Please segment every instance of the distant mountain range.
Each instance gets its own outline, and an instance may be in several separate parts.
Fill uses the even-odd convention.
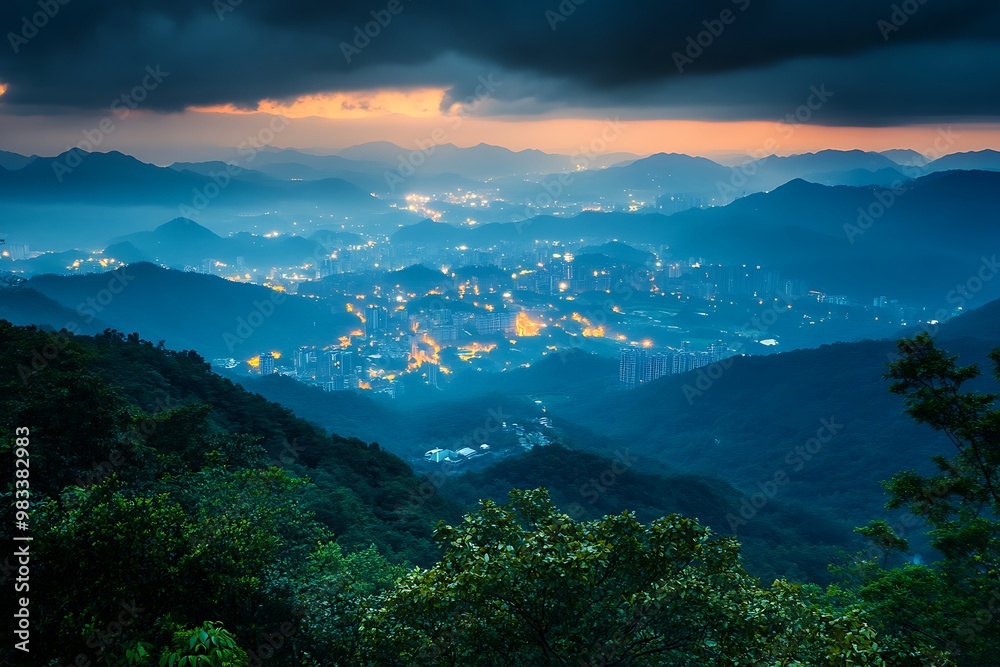
[[[1000,152],[993,150],[981,150],[983,151],[957,153],[944,156],[926,165],[927,171],[966,170],[979,170],[1000,171]]]
[[[134,231],[150,219],[161,221],[178,216],[231,220],[236,215],[281,210],[287,213],[325,211],[336,211],[345,215],[385,211],[385,207],[367,192],[344,180],[333,178],[309,181],[280,180],[258,172],[226,172],[224,165],[188,165],[182,170],[155,166],[117,152],[91,153],[75,150],[53,158],[38,157],[16,170],[0,168],[0,216],[4,221],[4,232],[33,245],[59,249],[70,247],[93,247],[107,239]]]
[[[617,241],[613,241],[601,245],[581,247],[577,252],[575,261],[580,261],[582,257],[589,256],[605,257],[611,260],[640,266],[651,262],[656,259],[654,254]]]
[[[504,183],[509,198],[520,198],[530,203],[548,195],[557,202],[586,202],[603,201],[618,205],[638,204],[643,207],[657,206],[657,197],[678,199],[680,205],[660,202],[661,207],[669,213],[675,208],[725,205],[745,195],[772,190],[797,178],[826,185],[888,186],[936,171],[955,169],[1000,169],[1000,163],[990,151],[946,157],[922,167],[928,161],[915,151],[898,151],[885,154],[855,150],[845,151],[825,150],[819,152],[781,157],[772,155],[731,167],[724,166],[708,159],[680,154],[660,153],[607,168],[568,174],[550,173],[537,184]]]
[[[204,178],[224,173],[228,163],[240,168],[226,196],[267,198],[272,192],[252,192],[248,185],[274,189],[279,183],[329,180],[346,182],[365,192],[387,192],[394,189],[386,174],[402,178],[408,187],[428,187],[441,179],[470,186],[488,180],[515,177],[544,182],[564,174],[561,190],[554,198],[594,200],[594,196],[617,200],[634,193],[687,194],[721,203],[750,192],[767,191],[796,178],[831,184],[882,184],[893,174],[903,177],[955,169],[1000,170],[1000,153],[989,150],[948,155],[929,163],[916,151],[900,150],[881,153],[831,150],[781,157],[773,155],[730,168],[704,158],[660,153],[643,158],[625,153],[612,153],[597,157],[577,158],[534,150],[515,151],[485,144],[465,148],[446,143],[419,151],[387,142],[372,142],[347,148],[334,155],[320,155],[293,149],[263,148],[250,155],[234,156],[224,161],[182,162],[169,165],[176,177],[165,176],[164,169],[116,152],[90,154],[76,149],[55,157],[25,156],[0,150],[0,184],[19,188],[9,191],[14,198],[45,193],[54,181],[64,186],[60,198],[80,197],[83,189],[93,188],[86,197],[87,201],[100,200],[112,187],[114,202],[125,202],[136,196],[147,202],[166,196],[170,203],[186,198],[190,189],[205,186]],[[346,195],[331,184],[317,192],[302,185],[292,192],[309,196]]]
[[[150,231],[137,232],[112,239],[109,245],[99,254],[78,250],[45,253],[16,263],[6,258],[0,258],[0,268],[15,269],[24,277],[47,273],[64,274],[88,272],[88,267],[70,269],[75,262],[96,262],[103,259],[114,264],[125,263],[150,262],[177,269],[200,268],[205,261],[217,261],[231,267],[241,263],[249,271],[270,269],[276,266],[316,267],[332,250],[364,244],[364,240],[357,234],[318,229],[308,237],[292,234],[283,234],[273,237],[241,231],[223,238],[189,218],[176,218]]]
[[[129,256],[178,268],[189,266],[198,267],[203,260],[217,260],[233,267],[241,257],[246,267],[301,266],[308,264],[315,266],[327,254],[322,244],[312,239],[321,238],[337,247],[342,247],[340,234],[332,232],[317,232],[310,238],[292,235],[283,235],[273,238],[242,232],[224,238],[188,218],[178,218],[147,232],[138,232],[115,239],[105,251],[105,255],[117,258],[125,253]]]
[[[782,157],[772,155],[736,168],[736,175],[746,175],[749,191],[767,191],[796,179],[815,181],[820,178],[829,180],[839,174],[854,174],[855,176],[866,173],[874,175],[884,171],[895,173],[900,180],[905,178],[899,170],[899,164],[882,154],[857,150],[843,151],[826,150],[818,152]],[[728,185],[734,186],[741,181],[738,177],[735,182]],[[857,185],[866,185],[872,182],[862,182]]]
[[[370,195],[341,179],[324,179],[318,182],[302,183],[269,178],[253,173],[231,175],[222,171],[209,170],[203,166],[196,172],[194,164],[183,170],[154,166],[118,152],[89,153],[75,149],[52,158],[37,158],[17,170],[0,169],[0,183],[6,201],[22,199],[44,201],[48,203],[65,201],[90,203],[184,205],[196,208],[199,194],[210,203],[251,203],[295,197],[357,205],[371,199]]]
[[[986,250],[1000,246],[1000,232],[995,225],[995,194],[1000,188],[1000,173],[993,171],[948,171],[883,186],[825,186],[796,179],[769,192],[742,197],[726,206],[693,209],[668,215],[653,213],[587,212],[572,216],[541,215],[518,223],[492,223],[460,227],[428,220],[399,227],[391,236],[392,243],[420,246],[464,246],[484,248],[506,241],[556,240],[581,246],[576,251],[643,263],[615,253],[616,247],[594,248],[605,242],[667,247],[668,256],[678,259],[700,258],[722,264],[755,263],[777,269],[787,277],[804,278],[812,288],[859,298],[888,297],[911,299],[950,308],[957,302],[951,289],[967,282],[991,256]],[[113,236],[104,256],[125,262],[150,261],[178,268],[198,265],[209,258],[232,266],[241,256],[248,267],[305,266],[331,249],[363,243],[362,237],[348,232],[319,229],[310,236],[284,234],[272,239],[242,231],[221,237],[192,220],[177,219],[149,231]],[[77,259],[87,258],[88,252],[72,251],[45,255],[15,264],[25,275],[63,271]],[[154,182],[165,174],[184,180],[205,178],[192,172],[150,167]],[[1000,281],[986,280],[974,296],[982,301],[1000,295]],[[80,229],[71,218],[46,226],[48,232],[67,228],[82,236],[95,233],[93,229]],[[663,156],[652,163],[688,159],[683,156]],[[394,213],[401,222],[414,215],[407,211]],[[7,220],[8,231],[17,234],[17,225]],[[12,174],[37,169],[36,162],[19,171]],[[9,258],[2,265],[15,268]],[[707,160],[701,166],[715,170]]]
[[[743,215],[748,211],[740,201],[755,194],[776,192],[800,180],[830,186],[848,186],[861,193],[867,188],[921,189],[913,182],[941,172],[1000,171],[1000,153],[990,150],[949,155],[917,168],[922,156],[912,151],[869,152],[831,150],[785,157],[769,156],[730,168],[701,157],[661,153],[642,158],[617,153],[579,165],[569,156],[480,145],[464,149],[447,143],[418,154],[396,145],[383,142],[356,146],[335,155],[319,155],[298,150],[265,148],[231,166],[222,161],[178,163],[162,168],[117,152],[90,153],[74,150],[55,157],[24,156],[0,151],[0,216],[6,233],[19,242],[55,250],[83,247],[94,249],[112,239],[181,215],[233,231],[263,231],[238,225],[266,219],[273,230],[292,231],[294,221],[308,219],[310,232],[319,226],[317,214],[361,219],[360,224],[379,231],[412,221],[415,214],[399,204],[405,194],[425,192],[438,197],[430,204],[448,220],[465,221],[474,209],[443,194],[476,189],[490,192],[491,207],[475,209],[474,218],[484,230],[496,221],[530,218],[555,211],[548,206],[605,206],[610,209],[684,216],[697,209],[735,203],[737,208],[710,216]],[[806,213],[797,205],[795,221],[771,215],[767,226],[800,227],[807,216],[830,217],[821,205]],[[965,208],[967,193],[958,188],[946,195],[960,197],[931,202],[940,216],[950,207]],[[788,191],[775,200],[752,200],[758,205],[782,207]],[[916,207],[899,205],[886,218]],[[840,210],[842,202],[832,201],[833,210]],[[827,192],[816,196],[838,199]]]
[[[887,157],[901,166],[913,166],[920,167],[925,165],[930,161],[927,157],[920,153],[911,149],[890,149],[892,150],[881,151],[881,154]]]
[[[39,156],[26,156],[11,152],[0,150],[0,167],[9,170],[18,170],[35,160]]]
[[[393,243],[466,245],[483,248],[506,240],[557,240],[567,243],[601,239],[643,244],[665,244],[676,259],[699,258],[726,264],[753,263],[771,266],[827,292],[859,295],[886,294],[945,302],[951,286],[964,282],[978,270],[985,249],[1000,247],[1000,230],[995,227],[995,194],[1000,188],[1000,173],[969,171],[936,173],[889,188],[866,186],[828,187],[796,179],[768,193],[758,193],[737,200],[728,206],[689,210],[672,215],[587,212],[573,217],[538,216],[522,223],[487,224],[461,228],[427,220],[398,230],[392,237]],[[983,296],[1000,294],[1000,280],[985,283]]]
[[[150,340],[164,340],[174,349],[195,349],[207,357],[232,357],[247,359],[265,351],[288,348],[289,344],[324,345],[358,327],[359,319],[347,313],[342,303],[283,294],[263,286],[237,283],[208,275],[164,269],[149,263],[137,263],[115,272],[70,276],[41,275],[30,279],[24,288],[0,291],[0,317],[16,324],[43,324],[57,328],[70,327],[89,333],[111,327],[124,332],[136,332]]]
[[[404,147],[388,142],[370,142],[345,149],[339,152],[339,156],[355,160],[366,160],[387,164],[395,170],[402,164],[411,164],[420,175],[431,176],[448,173],[459,174],[472,179],[483,180],[505,176],[517,176],[575,170],[580,165],[590,169],[600,169],[638,156],[627,153],[611,153],[582,160],[573,156],[547,153],[532,149],[517,151],[483,143],[470,147],[459,147],[452,144],[440,144],[424,150]],[[421,158],[413,159],[410,153],[423,153]]]

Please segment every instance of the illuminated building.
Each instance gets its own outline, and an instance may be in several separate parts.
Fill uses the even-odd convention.
[[[349,351],[339,351],[331,354],[331,375],[337,377],[342,378],[354,374],[355,370],[353,360],[353,353]]]
[[[621,350],[620,361],[620,381],[623,387],[628,388],[633,388],[637,386],[640,380],[641,370],[645,360],[645,351],[641,349],[629,347]]]
[[[269,375],[275,373],[275,357],[270,353],[265,353],[260,355],[260,369],[261,375]]]
[[[669,354],[656,354],[648,355],[643,366],[643,373],[640,382],[650,382],[664,376],[671,374],[672,369],[671,365],[672,360]]]
[[[480,334],[487,335],[499,333],[509,334],[513,334],[517,333],[517,320],[515,315],[509,312],[502,312],[482,313],[477,313],[475,317],[475,327]]]
[[[388,313],[384,308],[376,304],[371,304],[365,307],[365,336],[371,337],[387,328],[388,320]]]

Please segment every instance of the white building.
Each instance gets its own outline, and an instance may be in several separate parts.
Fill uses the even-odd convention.
[[[447,459],[456,460],[459,454],[451,450],[436,448],[425,453],[425,459],[432,462],[439,463],[444,461]]]

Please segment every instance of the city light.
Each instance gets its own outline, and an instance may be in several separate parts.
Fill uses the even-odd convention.
[[[532,337],[539,336],[542,329],[548,326],[541,322],[537,322],[531,319],[525,311],[520,311],[517,315],[515,321],[516,332],[519,337]]]
[[[473,359],[480,358],[481,354],[488,354],[498,347],[494,344],[483,345],[478,343],[473,343],[470,345],[458,348],[459,354],[459,358],[463,361],[469,362]]]

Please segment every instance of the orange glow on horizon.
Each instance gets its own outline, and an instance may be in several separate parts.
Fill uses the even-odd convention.
[[[484,142],[516,151],[530,149],[578,156],[605,133],[610,119],[623,112],[611,108],[599,116],[594,110],[565,110],[562,116],[479,116],[440,109],[443,90],[427,88],[408,91],[385,90],[316,94],[288,102],[262,101],[257,110],[239,109],[231,105],[192,108],[181,116],[204,120],[208,138],[218,141],[218,135],[231,131],[233,144],[245,138],[245,128],[253,129],[263,122],[253,114],[279,114],[301,119],[282,131],[280,146],[338,149],[370,141],[386,141],[413,148],[415,137],[428,142],[435,132],[446,128],[442,142],[468,148]],[[879,151],[906,147],[926,154],[934,151],[940,132],[952,127],[955,135],[943,153],[1000,148],[1000,122],[964,122],[885,127],[824,126],[817,123],[783,124],[776,118],[767,120],[715,121],[688,119],[622,119],[620,133],[599,152],[629,152],[640,156],[660,152],[674,152],[720,160],[739,155],[786,155],[830,149]],[[243,132],[233,123],[235,116],[247,118]],[[173,131],[191,134],[190,128],[178,127]]]
[[[283,116],[287,118],[302,118],[315,117],[327,119],[342,119],[384,117],[401,115],[418,118],[436,117],[441,116],[441,104],[446,93],[445,88],[423,88],[411,90],[384,90],[320,93],[301,96],[291,101],[261,99],[255,109],[242,109],[230,104],[196,107],[189,107],[190,111],[200,113],[247,114],[260,113]]]

